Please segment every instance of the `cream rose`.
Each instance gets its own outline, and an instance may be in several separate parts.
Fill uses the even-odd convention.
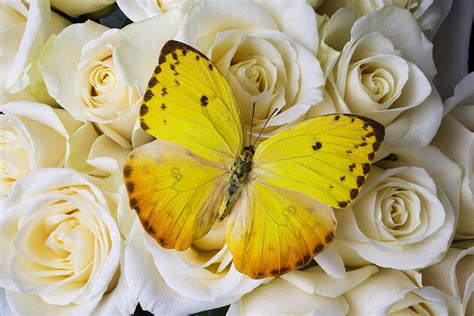
[[[344,295],[349,305],[349,315],[413,315],[417,314],[428,315],[462,315],[462,306],[460,302],[451,296],[432,287],[423,287],[421,283],[421,276],[415,271],[407,271],[406,273],[396,270],[384,269],[372,276],[360,285],[348,291]]]
[[[446,155],[460,166],[462,170],[462,177],[460,197],[460,209],[458,222],[456,232],[457,232],[456,239],[468,239],[474,237],[474,202],[473,198],[474,190],[473,172],[474,154],[474,92],[472,88],[474,85],[474,72],[467,76],[457,85],[453,96],[445,101],[445,116],[434,140],[432,144],[442,150]]]
[[[263,315],[267,314],[276,315],[345,315],[348,311],[349,307],[344,297],[344,293],[365,281],[369,277],[378,271],[377,267],[373,266],[368,266],[347,272],[343,279],[334,278],[327,275],[321,268],[317,267],[310,268],[304,271],[294,271],[279,278],[277,278],[245,295],[237,302],[232,304],[226,315]]]
[[[62,0],[51,0],[51,5],[55,8],[63,12],[72,17],[77,17],[84,14],[96,12],[104,9],[115,2],[117,0],[70,0],[66,1]]]
[[[111,215],[111,208],[116,207],[108,203],[102,192],[82,175],[71,169],[58,169],[52,168],[38,170],[16,182],[10,195],[1,202],[0,225],[1,238],[0,265],[0,286],[5,288],[8,305],[17,314],[35,314],[39,313],[58,314],[89,314],[109,298],[116,297],[115,302],[107,304],[109,308],[119,309],[121,314],[130,313],[134,307],[133,299],[123,290],[117,290],[118,295],[114,295],[119,274],[121,243],[120,233],[116,223]],[[122,280],[121,286],[127,286]]]
[[[143,1],[139,0],[117,0],[117,4],[120,8],[123,13],[131,20],[135,22],[147,19],[148,18],[163,14],[163,13],[176,8],[182,8],[185,6],[191,6],[195,4],[198,0],[163,0],[159,1],[153,0],[147,0]]]
[[[139,128],[137,124],[138,109],[140,102],[139,92],[136,85],[128,85],[123,80],[119,63],[115,59],[115,46],[121,41],[122,35],[120,30],[107,28],[93,22],[89,21],[82,24],[75,24],[63,30],[57,37],[44,59],[44,72],[46,85],[51,96],[77,120],[93,122],[103,133],[125,148],[130,149],[135,142],[134,136]]]
[[[357,200],[349,209],[335,210],[338,223],[338,236],[335,242],[336,249],[343,259],[346,265],[357,266],[370,262],[382,267],[388,267],[396,269],[413,269],[422,268],[440,261],[449,248],[454,233],[459,205],[459,190],[461,173],[458,166],[451,161],[433,146],[422,149],[400,150],[396,152],[397,161],[383,161],[378,164],[385,169],[374,166]]]
[[[40,103],[19,101],[4,104],[0,109],[5,114],[0,116],[0,196],[8,195],[11,186],[16,180],[37,169],[49,167],[62,167],[67,162],[77,166],[81,158],[73,153],[85,150],[85,146],[97,136],[91,126],[86,126],[72,119],[66,111],[61,109],[55,109]],[[84,135],[85,130],[94,133],[91,135]]]
[[[0,99],[2,103],[16,99],[13,95],[23,92],[22,99],[28,96],[30,101],[36,98],[42,101],[48,99],[41,86],[42,82],[42,77],[36,63],[43,47],[50,35],[57,33],[70,23],[59,15],[51,11],[48,0],[42,1],[38,0],[26,1],[15,0],[13,1],[2,1],[0,4],[0,44],[0,68],[2,71],[0,78]]]
[[[457,298],[463,302],[463,310],[465,315],[474,315],[474,296],[472,295],[474,288],[474,241],[465,241],[454,245],[440,263],[427,268],[422,271],[423,277],[423,282],[427,285],[433,286]]]
[[[310,6],[304,1],[280,1],[276,3],[269,1],[202,1],[191,9],[176,38],[195,47],[210,57],[227,79],[239,104],[245,126],[249,129],[251,124],[252,110],[255,102],[255,115],[253,123],[253,130],[257,135],[275,110],[275,115],[269,120],[264,132],[264,137],[304,119],[310,109],[322,100],[322,87],[324,79],[319,63],[315,57],[317,35],[316,30],[316,17]],[[212,24],[209,24],[209,16],[212,16]]]
[[[387,7],[370,15],[357,19],[352,8],[344,8],[334,14],[326,27],[327,31],[322,41],[334,49],[342,53],[328,77],[326,88],[334,103],[333,112],[344,112],[360,114],[379,121],[386,127],[384,145],[413,147],[427,145],[433,137],[440,123],[442,112],[442,104],[439,96],[428,80],[436,73],[432,57],[432,45],[422,33],[411,14],[405,10],[395,7]]]

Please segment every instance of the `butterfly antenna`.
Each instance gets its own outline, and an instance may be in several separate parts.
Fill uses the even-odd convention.
[[[249,140],[249,145],[253,144],[252,143],[251,141],[252,133],[253,124],[255,109],[255,107],[256,105],[254,101],[253,104],[252,114],[251,121],[250,131]]]
[[[272,117],[276,114],[279,109],[280,108],[275,108],[274,110],[269,117],[265,123],[258,136],[255,141],[252,145],[253,147],[258,140],[263,132],[263,131],[267,125],[267,124]]]

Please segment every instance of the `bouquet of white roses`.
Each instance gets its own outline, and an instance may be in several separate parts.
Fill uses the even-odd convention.
[[[210,310],[210,314],[249,315],[301,314],[342,315],[378,315],[392,314],[474,315],[474,215],[472,170],[474,162],[474,74],[468,71],[468,52],[474,5],[470,0],[295,0],[116,0],[13,0],[0,2],[0,315],[129,315],[141,309],[157,314],[190,314]],[[138,150],[156,144],[143,119],[149,110],[144,103],[154,96],[151,90],[161,69],[160,51],[172,39],[192,48],[224,77],[239,108],[244,133],[269,139],[315,117],[336,113],[350,117],[365,117],[384,125],[384,142],[369,155],[372,165],[363,188],[338,208],[328,208],[337,229],[326,237],[327,244],[299,268],[253,279],[236,267],[234,247],[226,238],[226,221],[217,221],[182,251],[162,247],[139,218],[138,201],[132,200],[133,185],[126,181],[132,169],[123,168]],[[177,77],[181,66],[176,56],[176,64],[169,65]],[[201,106],[214,101],[202,95]],[[326,144],[315,143],[314,152]]]

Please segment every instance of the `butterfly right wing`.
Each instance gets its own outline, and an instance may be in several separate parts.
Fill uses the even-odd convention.
[[[181,250],[187,249],[195,240],[205,235],[211,228],[216,219],[219,207],[222,202],[227,181],[224,170],[217,164],[196,155],[190,151],[176,144],[161,140],[157,140],[133,150],[125,164],[123,172],[131,208],[135,209],[145,230],[151,236],[163,247]]]
[[[335,236],[336,222],[332,208],[302,193],[272,186],[256,180],[245,186],[229,217],[227,224],[226,238],[229,248],[233,255],[233,261],[237,270],[255,279],[278,276],[307,265],[315,256],[326,248]]]

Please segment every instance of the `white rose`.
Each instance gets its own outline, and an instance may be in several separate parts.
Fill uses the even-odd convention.
[[[349,311],[348,315],[413,315],[417,314],[428,315],[462,315],[462,306],[460,302],[454,298],[432,287],[422,287],[421,280],[421,276],[415,271],[409,271],[405,273],[401,271],[385,269],[372,276],[360,285],[346,292],[345,296],[349,305]]]
[[[109,308],[117,308],[123,314],[133,312],[133,300],[124,290],[116,287],[120,271],[119,269],[121,246],[120,232],[109,211],[116,206],[108,203],[102,192],[82,175],[71,169],[59,169],[51,168],[36,171],[16,182],[10,195],[1,202],[0,225],[1,239],[0,250],[0,286],[5,288],[8,305],[15,314],[90,314],[95,308],[107,308],[99,306],[115,296],[114,302],[107,304]],[[127,286],[122,280],[120,287]]]
[[[474,241],[466,241],[454,245],[440,263],[427,268],[422,271],[423,277],[423,282],[427,285],[433,286],[459,299],[463,302],[464,315],[474,315],[474,300],[472,295],[474,288]]]
[[[49,167],[63,167],[67,159],[73,164],[80,158],[70,152],[79,152],[84,150],[84,144],[98,136],[88,137],[81,132],[89,129],[78,122],[73,120],[65,110],[52,108],[44,104],[24,101],[5,103],[0,109],[5,114],[0,116],[0,196],[7,195],[13,182],[34,170]],[[70,141],[78,140],[81,140],[71,146]]]
[[[141,225],[137,219],[132,227],[125,253],[125,276],[131,292],[136,296],[143,309],[156,314],[189,314],[230,304],[262,283],[265,280],[253,280],[237,271],[232,263],[232,256],[225,243],[225,223],[221,223],[207,235],[195,242],[193,246],[184,251],[167,250],[159,246],[154,239],[145,233]]]
[[[123,13],[131,20],[135,22],[147,19],[148,18],[163,14],[163,13],[176,8],[181,8],[185,6],[191,6],[195,4],[198,0],[160,0],[162,1],[148,0],[143,1],[141,0],[117,0],[117,4]]]
[[[70,16],[75,17],[88,13],[96,12],[106,8],[111,4],[115,3],[115,0],[66,0],[68,1],[60,0],[51,0],[51,5],[57,9],[65,13]]]
[[[56,38],[52,46],[46,54],[43,67],[46,85],[51,96],[77,120],[93,122],[106,135],[125,148],[130,149],[136,142],[134,135],[140,130],[137,123],[138,108],[140,104],[140,98],[136,86],[126,84],[122,78],[121,65],[115,59],[115,46],[122,40],[122,33],[117,29],[109,29],[93,22],[89,21],[82,24],[75,24],[63,30]]]
[[[442,101],[428,79],[432,78],[436,72],[432,57],[432,45],[422,33],[412,16],[408,11],[395,7],[386,7],[381,10],[356,20],[353,9],[349,8],[342,9],[332,16],[324,42],[342,53],[328,78],[326,88],[334,103],[333,112],[357,113],[371,118],[385,125],[385,145],[414,147],[427,145],[434,136],[441,120],[442,112]],[[347,22],[353,20],[354,24]]]
[[[474,152],[474,92],[472,88],[474,85],[474,73],[471,73],[462,80],[455,88],[454,96],[445,101],[445,116],[434,140],[432,144],[442,150],[447,156],[461,167],[462,171],[462,179],[460,197],[460,207],[456,239],[468,239],[474,237],[474,225],[473,221],[474,215],[474,185],[473,176]]]
[[[345,264],[351,266],[363,265],[369,262],[385,267],[397,269],[411,269],[422,268],[440,261],[449,248],[454,233],[459,205],[459,190],[461,179],[460,168],[435,148],[429,147],[421,149],[412,149],[400,150],[396,152],[397,161],[382,161],[377,163],[386,170],[374,166],[358,198],[350,208],[336,211],[338,229],[335,245]]]
[[[322,87],[324,79],[319,63],[315,56],[317,44],[317,36],[316,15],[306,1],[222,1],[211,0],[200,2],[190,10],[177,36],[178,40],[188,43],[208,55],[227,79],[239,104],[245,126],[250,129],[253,106],[255,102],[255,115],[253,123],[253,131],[257,135],[274,110],[278,109],[275,115],[269,120],[264,132],[264,137],[304,119],[310,109],[322,100]]]
[[[15,94],[21,91],[39,98],[43,101],[48,99],[43,90],[42,86],[42,77],[36,63],[43,47],[50,35],[57,33],[70,23],[59,15],[50,11],[49,1],[34,0],[28,1],[13,0],[0,2],[0,44],[0,68],[2,71],[0,78],[0,99],[2,103],[9,101],[14,97],[9,94]],[[30,97],[29,100],[35,99]]]
[[[410,12],[424,31],[428,38],[432,38],[448,14],[452,4],[453,0],[335,0],[325,2],[322,6],[318,8],[318,12],[331,15],[335,13],[339,8],[349,6],[354,8],[358,16],[366,15],[382,9],[387,6],[396,6],[405,9]]]
[[[232,304],[226,315],[264,315],[268,314],[275,315],[345,315],[348,311],[349,307],[344,297],[344,293],[363,282],[370,276],[377,273],[378,269],[374,266],[367,266],[346,273],[345,278],[341,279],[334,278],[327,275],[320,267],[315,267],[302,271],[294,271],[284,276],[277,278],[245,295],[237,302]]]

